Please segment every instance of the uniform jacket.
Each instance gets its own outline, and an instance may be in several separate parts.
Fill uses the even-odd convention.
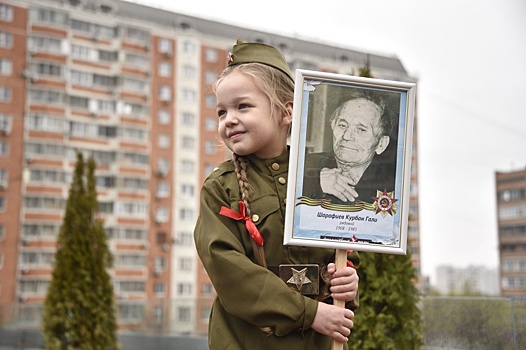
[[[222,205],[239,212],[240,193],[232,161],[227,161],[220,165],[204,182],[201,192],[200,212],[194,234],[197,252],[218,294],[211,312],[209,327],[209,349],[247,350],[268,349],[305,350],[314,349],[318,350],[331,349],[332,339],[316,332],[310,328],[315,316],[318,301],[293,290],[273,272],[256,264],[249,235],[243,222],[219,215]],[[265,254],[268,265],[317,263],[325,265],[334,261],[334,250],[283,245],[284,219],[289,157],[288,152],[276,158],[264,160],[251,156],[247,175],[251,188],[250,193],[251,215],[264,239]],[[359,260],[357,254],[350,254],[349,259],[358,267]],[[357,309],[357,300],[346,304],[346,308]],[[273,334],[264,333],[259,327],[271,327]]]

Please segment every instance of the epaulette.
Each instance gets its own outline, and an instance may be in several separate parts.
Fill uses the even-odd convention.
[[[230,160],[228,160],[220,164],[209,174],[208,178],[216,178],[216,179],[226,174],[227,173],[234,172],[235,170],[233,162]]]

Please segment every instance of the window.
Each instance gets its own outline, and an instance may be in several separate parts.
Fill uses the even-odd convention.
[[[130,27],[126,27],[124,31],[124,34],[125,38],[134,41],[142,43],[146,43],[150,41],[150,33],[142,29]]]
[[[68,129],[66,121],[63,117],[54,116],[50,115],[42,114],[29,114],[25,119],[25,123],[26,127],[30,130],[38,130],[56,132],[63,132]]]
[[[8,143],[4,141],[0,141],[0,156],[4,157],[9,155],[9,145]]]
[[[71,57],[73,58],[87,60],[93,60],[95,57],[95,51],[92,49],[88,47],[77,45],[71,45]]]
[[[182,45],[182,50],[184,54],[190,55],[195,53],[196,49],[196,48],[195,44],[190,41],[184,41]]]
[[[160,62],[158,65],[158,75],[164,77],[170,77],[171,75],[171,66],[170,62]]]
[[[195,115],[192,113],[188,112],[184,112],[182,116],[182,123],[187,126],[193,126],[195,123]]]
[[[202,286],[202,295],[205,296],[211,296],[213,292],[213,289],[211,284],[209,283],[203,283]]]
[[[159,98],[162,102],[163,101],[167,102],[171,100],[171,90],[170,86],[165,85],[161,85],[159,89]]]
[[[218,74],[214,71],[209,71],[211,70],[207,71],[206,70],[205,76],[205,80],[206,84],[210,84],[208,85],[214,84],[218,77]]]
[[[28,142],[25,149],[26,157],[34,154],[50,156],[64,157],[66,155],[66,151],[65,146],[61,145],[52,144],[38,143]]]
[[[157,271],[164,271],[166,267],[166,259],[163,257],[158,257],[155,257],[154,264],[154,269]]]
[[[162,38],[161,38],[158,43],[158,51],[161,53],[165,54],[166,56],[170,56],[172,53],[172,42],[170,39]]]
[[[149,137],[149,132],[146,130],[127,127],[122,127],[118,129],[118,134],[121,138],[136,141],[147,141]]]
[[[110,62],[114,62],[118,61],[118,52],[102,50],[99,50],[98,53],[98,59],[101,61]]]
[[[144,178],[130,177],[124,177],[124,178],[118,180],[118,186],[119,188],[140,189],[147,189],[148,187],[148,180]]]
[[[47,280],[43,280],[33,279],[31,280],[21,280],[20,283],[20,292],[24,293],[33,294],[45,294],[47,291],[50,282]]]
[[[30,181],[35,181],[53,183],[64,183],[66,177],[64,171],[53,170],[39,169],[35,169],[31,168],[29,177]]]
[[[192,315],[191,308],[189,307],[179,307],[178,310],[178,321],[181,322],[190,322],[191,320],[191,313]]]
[[[133,65],[140,67],[149,67],[150,63],[150,59],[146,56],[132,53],[126,53],[125,59],[125,63]]]
[[[196,94],[194,90],[184,89],[182,91],[182,97],[183,101],[188,102],[195,102],[196,98]],[[215,103],[214,106],[215,108]]]
[[[187,173],[193,173],[194,171],[194,162],[190,160],[184,160],[181,162],[181,166],[182,172]]]
[[[8,180],[8,173],[6,169],[0,169],[0,189],[5,189],[7,188]]]
[[[157,162],[157,167],[158,175],[162,176],[166,176],[169,170],[169,160],[166,158],[159,158]]]
[[[179,238],[177,242],[179,244],[177,245],[190,246],[193,244],[194,241],[193,238],[193,234],[188,232],[181,232],[178,236]]]
[[[9,114],[0,113],[0,135],[8,135],[11,133],[12,125],[12,116],[8,115]]]
[[[179,269],[182,271],[191,271],[192,269],[192,259],[190,258],[183,258],[179,259]]]
[[[48,90],[29,90],[29,97],[32,102],[37,102],[45,104],[61,104],[65,102],[67,97],[64,93],[56,91]]]
[[[205,153],[210,154],[214,154],[216,151],[216,147],[215,142],[210,140],[206,140],[205,143]]]
[[[64,68],[62,65],[50,63],[38,63],[34,62],[30,64],[30,71],[35,73],[39,75],[54,77],[63,78],[64,76]]]
[[[128,202],[118,202],[117,205],[117,214],[121,215],[134,216],[138,217],[145,218],[148,216],[148,205],[144,203]]]
[[[71,28],[78,32],[83,32],[83,34],[88,34],[92,36],[95,40],[103,37],[108,38],[112,38],[116,37],[117,32],[116,28],[113,27],[100,25],[74,19],[71,22]]]
[[[149,164],[149,157],[147,154],[143,154],[132,152],[134,153],[129,152],[126,152],[122,153],[121,158],[126,162],[140,164],[145,164],[143,165]]]
[[[12,91],[10,87],[4,86],[0,86],[0,102],[10,102],[12,97]]]
[[[170,146],[170,136],[167,134],[166,134],[163,133],[158,135],[158,147],[161,148],[169,148]]]
[[[182,74],[184,78],[194,78],[196,74],[196,70],[195,67],[189,65],[185,65],[182,69]]]
[[[218,58],[218,54],[217,50],[211,48],[207,48],[205,53],[207,62],[217,62]]]
[[[169,208],[167,207],[158,207],[156,210],[156,214],[155,219],[157,223],[164,223],[168,222],[169,218]]]
[[[31,21],[44,22],[52,24],[66,25],[68,20],[66,13],[59,12],[51,9],[36,8],[32,8],[30,11],[29,17]]]
[[[195,145],[195,140],[193,137],[187,136],[183,136],[181,141],[182,143],[182,148],[187,149],[194,149]]]
[[[13,9],[11,6],[4,4],[0,4],[0,20],[3,21],[9,21],[9,22],[13,20]]]
[[[145,290],[145,282],[141,281],[131,281],[125,280],[127,281],[117,281],[116,283],[117,291],[122,292],[144,292]]]
[[[4,196],[0,196],[0,212],[1,212],[5,211],[6,205],[6,200]]]
[[[1,32],[0,33],[0,47],[3,48],[11,48],[13,44],[13,37],[11,33]]]
[[[213,131],[217,130],[217,120],[215,117],[211,116],[207,116],[205,119],[205,129],[208,131]]]
[[[189,184],[185,184],[181,185],[181,195],[186,196],[193,196],[194,194],[194,186]]]
[[[143,80],[131,78],[125,77],[127,78],[122,78],[122,86],[124,89],[143,93],[148,93],[149,91],[149,86],[147,82]]]
[[[37,252],[21,252],[20,257],[22,264],[20,265],[43,266],[51,266],[54,260],[54,252],[48,252],[41,251]]]
[[[62,48],[61,40],[60,39],[45,37],[29,37],[28,42],[28,47],[30,51],[36,51],[57,52],[61,52]]]
[[[12,61],[8,59],[1,58],[0,61],[0,75],[4,75],[8,76],[12,74]]]
[[[194,216],[194,213],[192,209],[182,208],[184,209],[180,209],[180,214],[179,216],[182,221],[192,221]]]
[[[158,111],[158,122],[165,125],[168,124],[170,124],[171,119],[170,112],[167,110],[162,109]]]
[[[154,285],[154,293],[157,295],[161,295],[165,294],[166,290],[166,286],[164,282],[155,282]]]
[[[115,257],[115,266],[128,267],[142,267],[146,265],[146,257],[143,255],[136,254],[132,253],[128,253],[126,254],[116,254]]]
[[[216,99],[214,95],[212,94],[207,94],[205,98],[205,101],[206,107],[211,108],[215,108],[216,106]]]
[[[165,198],[169,197],[170,191],[169,183],[164,181],[159,181],[158,183],[156,196],[158,197],[156,198]]]
[[[191,295],[192,293],[192,285],[189,283],[178,283],[177,286],[177,294],[180,295]]]

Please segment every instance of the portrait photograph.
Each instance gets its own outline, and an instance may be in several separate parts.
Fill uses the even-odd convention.
[[[406,254],[407,227],[412,141],[415,101],[415,84],[338,74],[303,70],[296,70],[293,123],[290,144],[291,152],[286,212],[284,244],[358,250],[402,254]]]

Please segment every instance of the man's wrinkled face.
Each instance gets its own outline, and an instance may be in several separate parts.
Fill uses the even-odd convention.
[[[333,148],[336,158],[341,162],[354,166],[370,163],[375,153],[379,154],[383,152],[387,146],[384,142],[380,142],[383,138],[387,138],[387,144],[390,137],[386,136],[382,136],[381,113],[377,105],[370,101],[362,98],[348,101],[343,105],[340,112],[331,123],[333,134]]]

